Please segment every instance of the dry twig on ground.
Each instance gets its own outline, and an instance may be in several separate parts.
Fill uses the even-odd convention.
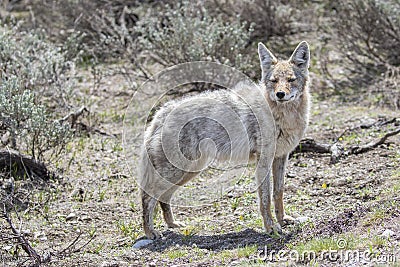
[[[330,163],[333,164],[337,163],[339,159],[345,156],[353,154],[355,155],[367,152],[385,143],[388,138],[392,136],[396,135],[400,133],[400,127],[388,132],[383,136],[363,145],[353,145],[348,147],[344,147],[338,143],[341,138],[347,133],[359,129],[367,129],[373,127],[381,127],[389,124],[393,124],[398,127],[398,118],[393,118],[388,120],[379,120],[373,123],[369,124],[364,124],[351,128],[346,129],[344,132],[337,137],[334,143],[330,144],[325,143],[321,143],[309,138],[301,140],[300,144],[296,148],[293,153],[307,153],[311,152],[323,154],[330,154],[331,158]]]

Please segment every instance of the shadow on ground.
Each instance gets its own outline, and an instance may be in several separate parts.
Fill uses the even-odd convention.
[[[186,246],[190,247],[195,246],[202,249],[206,249],[212,251],[216,251],[229,250],[243,247],[256,245],[260,248],[265,248],[272,249],[277,251],[284,248],[285,244],[294,239],[302,239],[307,240],[316,236],[327,237],[347,232],[356,227],[360,220],[366,216],[373,209],[374,205],[356,205],[352,208],[349,208],[340,213],[336,214],[330,218],[317,221],[308,224],[301,227],[294,227],[280,236],[276,235],[270,235],[250,229],[246,229],[239,232],[232,232],[223,234],[211,235],[194,235],[188,236],[168,230],[164,232],[162,238],[142,248],[155,252],[161,252],[173,246]],[[400,217],[400,212],[393,211],[392,217]],[[375,206],[380,205],[379,201]]]
[[[248,246],[252,246],[256,245],[259,247],[264,247],[266,246],[271,249],[281,249],[287,242],[296,237],[297,232],[292,232],[278,236],[279,235],[269,235],[265,233],[261,233],[253,230],[254,229],[246,229],[239,232],[232,232],[224,234],[214,235],[194,235],[188,236],[168,230],[163,233],[163,237],[161,239],[157,240],[148,246],[144,247],[146,250],[161,252],[173,246],[196,246],[199,248],[214,251],[228,250]]]

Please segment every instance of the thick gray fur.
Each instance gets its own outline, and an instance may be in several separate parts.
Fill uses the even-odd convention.
[[[294,219],[284,213],[283,198],[284,176],[289,153],[297,146],[305,131],[308,122],[309,106],[308,80],[309,52],[308,44],[302,41],[288,61],[278,61],[264,45],[259,44],[259,53],[262,71],[262,77],[259,85],[247,83],[240,83],[234,89],[209,92],[167,103],[157,112],[145,133],[140,165],[140,181],[143,215],[143,226],[147,237],[151,239],[159,238],[161,234],[153,228],[153,215],[155,204],[160,203],[165,221],[169,227],[181,227],[181,223],[175,221],[170,206],[170,201],[174,192],[181,186],[196,176],[213,161],[226,162],[246,162],[251,159],[257,161],[256,177],[261,213],[266,231],[280,230],[280,226]],[[271,210],[271,168],[273,175],[273,197],[275,204],[275,212],[279,225],[274,225]]]

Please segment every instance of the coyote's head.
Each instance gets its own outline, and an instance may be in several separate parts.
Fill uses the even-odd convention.
[[[270,99],[271,100],[278,103],[289,103],[290,101],[297,100],[302,95],[305,88],[308,77],[308,70],[310,58],[309,45],[304,41],[297,46],[289,60],[277,60],[275,56],[261,43],[258,44],[258,50],[262,71],[261,83],[266,89]]]

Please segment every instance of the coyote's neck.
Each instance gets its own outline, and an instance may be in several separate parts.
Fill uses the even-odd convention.
[[[308,124],[309,116],[310,96],[307,89],[303,91],[303,93],[298,100],[292,101],[288,103],[281,104],[276,102],[269,99],[268,101],[270,105],[271,110],[275,120],[276,131],[277,137],[276,156],[282,156],[289,153],[297,146],[304,134]]]

